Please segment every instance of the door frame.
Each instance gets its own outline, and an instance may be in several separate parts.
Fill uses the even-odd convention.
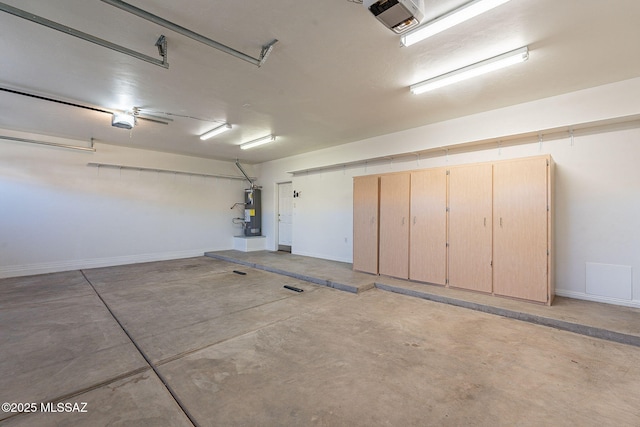
[[[276,188],[275,194],[276,196],[275,207],[276,205],[275,226],[276,233],[274,244],[275,249],[279,251],[292,252],[292,246],[284,245],[280,245],[280,223],[279,219],[280,213],[280,194],[282,185],[291,184],[292,190],[293,191],[293,181],[283,181],[281,182],[275,182]],[[292,222],[292,229],[293,227],[293,214],[291,218]]]

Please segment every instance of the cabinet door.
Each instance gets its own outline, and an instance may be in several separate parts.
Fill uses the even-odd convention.
[[[547,213],[548,203],[548,164],[546,158],[534,158],[498,163],[494,164],[494,293],[507,296],[548,303],[548,217]]]
[[[408,280],[409,256],[409,206],[410,184],[410,173],[380,176],[380,235],[379,258],[379,273]]]
[[[409,276],[413,280],[415,280],[444,285],[446,280],[446,245],[447,229],[446,206],[447,196],[446,169],[433,169],[411,173],[410,209],[411,221],[410,225]]]
[[[379,176],[354,177],[353,200],[353,269],[376,274],[378,273],[378,267],[379,199]]]
[[[449,286],[490,293],[492,288],[492,164],[479,164],[475,165],[451,168],[449,174]]]

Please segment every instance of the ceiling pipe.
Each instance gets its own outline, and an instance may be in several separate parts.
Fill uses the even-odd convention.
[[[279,40],[275,39],[262,46],[260,58],[255,58],[215,41],[211,39],[179,25],[120,0],[100,0],[106,3],[171,30],[182,35],[241,59],[259,67],[264,63],[271,52],[274,45]]]

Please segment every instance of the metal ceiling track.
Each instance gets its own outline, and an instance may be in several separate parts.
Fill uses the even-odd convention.
[[[275,39],[262,46],[261,54],[259,58],[255,58],[222,44],[202,35],[141,9],[119,0],[100,0],[106,3],[171,30],[182,35],[197,41],[226,53],[260,67],[262,66],[278,41],[279,40]]]
[[[53,29],[64,33],[90,42],[136,58],[167,69],[169,66],[167,59],[167,45],[166,38],[162,35],[155,43],[162,60],[157,59],[133,50],[110,42],[105,40],[58,23],[0,2],[0,10],[13,15]]]

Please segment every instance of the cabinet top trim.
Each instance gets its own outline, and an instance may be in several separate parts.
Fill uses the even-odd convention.
[[[545,155],[532,156],[509,159],[504,159],[484,162],[462,163],[454,165],[417,169],[413,169],[401,171],[377,173],[353,176],[354,179],[364,177],[377,176],[379,177],[399,174],[416,173],[424,171],[432,171],[441,170],[448,175],[450,170],[460,167],[464,167],[478,165],[491,165],[503,163],[508,163],[522,161],[529,161],[535,159],[546,159],[547,165],[551,164],[553,161],[551,155]]]

